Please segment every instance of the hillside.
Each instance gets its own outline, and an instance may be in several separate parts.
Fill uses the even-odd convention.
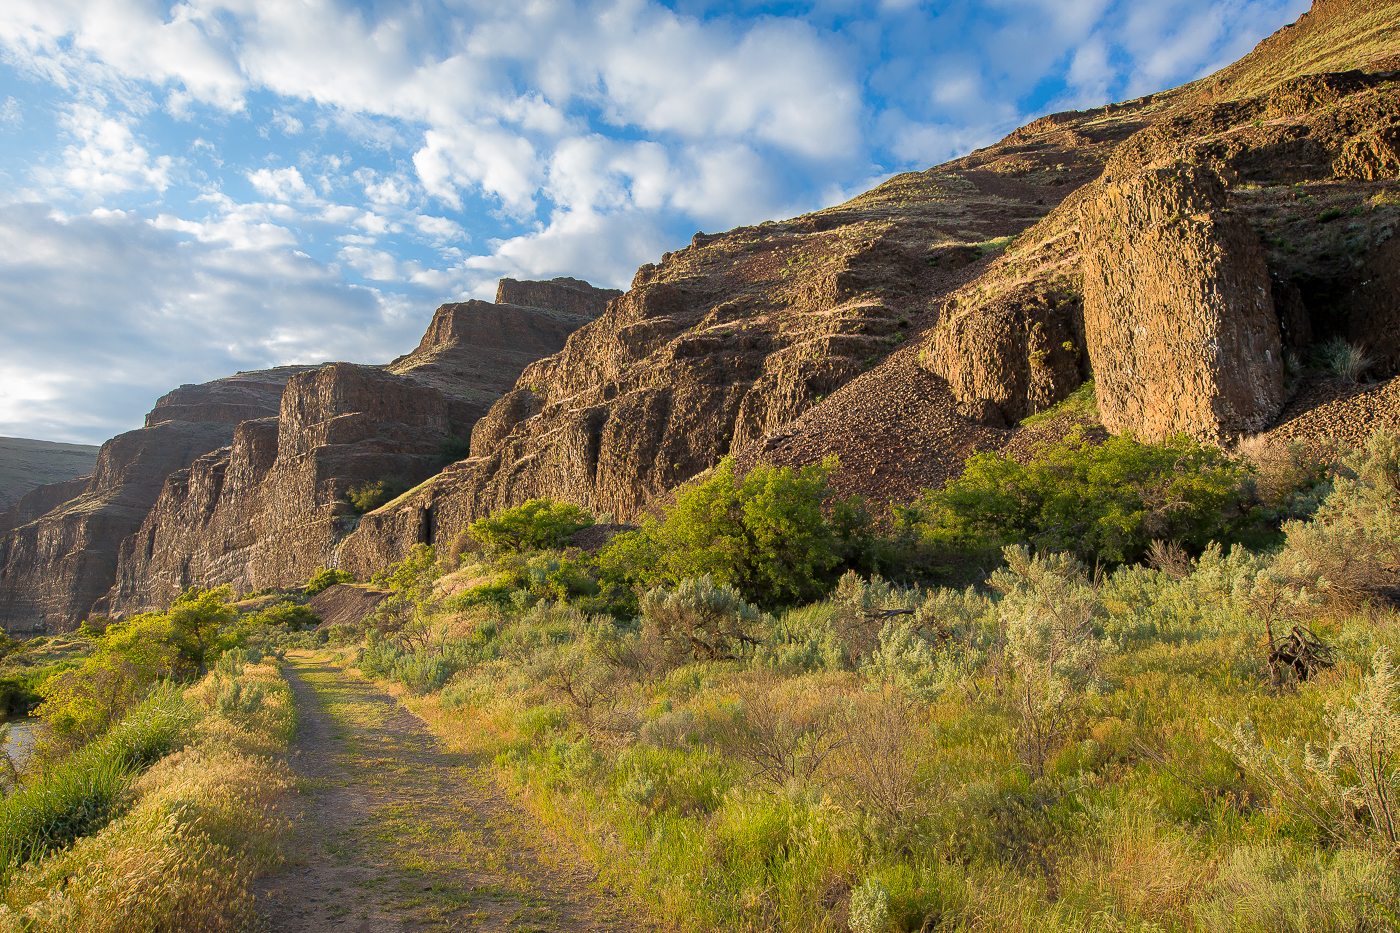
[[[404,556],[418,540],[446,544],[466,523],[504,506],[551,495],[624,521],[731,453],[744,463],[807,464],[835,452],[843,463],[835,487],[883,502],[909,498],[957,473],[968,453],[990,449],[1021,450],[1019,421],[1051,407],[1092,376],[1104,428],[1155,439],[1177,430],[1223,444],[1273,426],[1297,388],[1295,372],[1317,343],[1336,336],[1373,356],[1372,378],[1389,378],[1400,360],[1400,254],[1392,235],[1400,218],[1399,3],[1319,0],[1311,11],[1219,74],[1171,91],[1088,111],[1046,115],[992,146],[927,171],[900,175],[844,204],[791,220],[696,236],[690,245],[640,269],[629,291],[557,354],[533,365],[473,431],[471,456],[363,521],[341,552],[345,565],[362,574]]]
[[[617,292],[564,277],[546,282],[501,281],[496,302],[469,301],[440,307],[418,347],[385,365],[331,364],[248,372],[200,385],[183,385],[159,399],[141,427],[104,443],[91,479],[39,487],[7,516],[0,544],[0,621],[7,631],[63,631],[93,612],[127,614],[149,608],[165,608],[186,586],[232,583],[242,592],[302,582],[319,566],[332,562],[337,545],[359,517],[346,498],[352,486],[384,480],[411,485],[439,470],[444,456],[532,362],[561,348],[568,335],[591,320]]]
[[[93,446],[16,438],[0,437],[0,512],[7,510],[33,489],[44,484],[64,481],[91,474],[97,459],[98,447]]]
[[[833,488],[882,504],[908,500],[956,475],[971,452],[999,449],[1020,456],[1070,424],[1021,426],[1092,381],[1101,429],[1155,440],[1180,431],[1219,445],[1289,424],[1282,437],[1333,434],[1359,403],[1307,368],[1321,344],[1342,339],[1368,359],[1362,378],[1386,381],[1400,369],[1400,181],[1400,38],[1397,1],[1322,0],[1224,71],[1183,87],[1096,109],[1048,115],[957,161],[897,176],[846,203],[784,221],[695,236],[689,245],[642,266],[624,294],[572,279],[501,283],[496,300],[441,307],[418,348],[383,367],[346,364],[281,375],[250,396],[257,373],[173,391],[117,449],[145,449],[163,431],[175,453],[100,472],[110,489],[56,490],[0,543],[0,613],[7,627],[70,626],[91,611],[121,614],[166,606],[185,586],[230,583],[240,592],[296,583],[320,566],[341,566],[363,579],[425,542],[445,547],[474,519],[534,497],[556,497],[625,523],[732,454],[740,464],[804,465],[839,456]],[[381,481],[412,490],[362,517],[346,501],[353,486]],[[1368,420],[1394,422],[1394,406],[1367,403]]]

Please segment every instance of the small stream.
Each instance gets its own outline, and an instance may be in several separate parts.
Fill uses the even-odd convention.
[[[37,728],[40,721],[35,717],[24,717],[8,721],[10,737],[5,747],[17,769],[23,770],[31,754],[37,735]]]

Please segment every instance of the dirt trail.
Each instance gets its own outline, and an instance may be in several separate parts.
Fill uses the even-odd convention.
[[[494,785],[486,762],[442,748],[423,722],[373,686],[332,666],[302,659],[285,669],[297,702],[300,725],[290,760],[304,787],[287,867],[257,883],[257,904],[270,933],[325,931],[364,933],[407,930],[554,931],[636,931],[652,929],[633,916],[628,902],[597,887],[595,872],[550,839]]]

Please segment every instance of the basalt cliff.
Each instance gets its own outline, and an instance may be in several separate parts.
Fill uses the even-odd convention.
[[[341,550],[341,564],[360,574],[399,558],[418,540],[444,544],[475,518],[531,497],[552,495],[625,520],[731,453],[743,464],[800,465],[838,454],[837,487],[882,501],[911,497],[949,477],[976,450],[1024,451],[1038,431],[1017,427],[1094,378],[1103,428],[1153,440],[1178,431],[1221,443],[1297,419],[1289,399],[1331,400],[1301,388],[1290,368],[1314,342],[1339,335],[1366,349],[1380,378],[1400,367],[1400,248],[1393,236],[1400,212],[1400,3],[1317,0],[1312,10],[1233,66],[1189,86],[1096,110],[1049,115],[960,160],[895,178],[844,204],[791,220],[707,235],[639,270],[630,290],[556,355],[533,364],[472,431],[471,455],[397,502],[366,516]]]
[[[1044,116],[990,147],[925,171],[899,175],[849,202],[797,218],[704,235],[640,268],[626,293],[604,296],[578,282],[503,283],[497,305],[444,306],[418,349],[382,369],[339,364],[290,376],[274,410],[220,425],[224,433],[170,468],[97,551],[111,558],[84,593],[48,610],[50,624],[70,624],[91,606],[117,614],[166,603],[183,585],[231,582],[241,590],[298,582],[332,562],[362,577],[403,557],[415,543],[448,544],[475,518],[529,498],[550,495],[626,522],[730,454],[741,464],[800,465],[839,455],[836,488],[883,502],[909,498],[951,476],[978,449],[1021,454],[1065,425],[1021,424],[1094,379],[1101,428],[1153,440],[1178,431],[1221,444],[1255,432],[1358,440],[1379,421],[1400,422],[1400,163],[1400,0],[1316,0],[1311,11],[1223,71],[1183,87],[1104,108]],[[72,535],[32,557],[31,537],[58,534],[70,502],[6,537],[0,599],[10,628],[42,579],[66,580],[63,561],[84,552]],[[1313,346],[1339,337],[1371,357],[1370,383],[1345,387],[1299,373]],[[351,483],[392,473],[419,485],[364,517],[351,516],[341,497]],[[553,309],[560,326],[523,350],[508,305]],[[445,435],[470,433],[469,456],[440,469],[434,458]],[[503,382],[485,376],[510,369],[490,355],[513,353],[517,370]]]
[[[185,586],[232,584],[240,591],[295,584],[326,563],[355,518],[344,494],[357,483],[388,478],[413,484],[440,468],[442,452],[454,435],[463,437],[531,362],[560,350],[569,334],[597,316],[613,292],[577,280],[501,281],[496,303],[473,301],[441,306],[418,348],[382,367],[339,363],[246,373],[200,386],[183,386],[161,399],[141,427],[103,445],[94,475],[73,499],[73,488],[41,487],[26,498],[48,509],[31,508],[0,543],[0,617],[9,631],[62,630],[94,612],[118,615],[167,606]]]

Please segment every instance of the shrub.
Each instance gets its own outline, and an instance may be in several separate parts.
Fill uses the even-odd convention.
[[[454,434],[449,434],[445,440],[439,445],[438,456],[444,465],[454,463],[468,457],[470,453],[470,440]]]
[[[1280,569],[1295,581],[1346,595],[1393,593],[1400,589],[1400,433],[1380,428],[1371,435],[1363,449],[1344,455],[1332,488],[1311,522],[1293,521],[1284,524],[1286,544],[1279,558]]]
[[[430,545],[421,543],[413,546],[407,556],[403,560],[384,571],[374,574],[370,581],[372,585],[383,587],[402,593],[418,593],[426,595],[432,584],[440,575],[441,569],[438,565],[435,549]]]
[[[316,595],[333,585],[354,583],[355,579],[350,573],[337,569],[319,568],[310,578],[307,582],[304,589],[308,596]]]
[[[346,494],[346,498],[356,512],[361,514],[373,511],[392,501],[412,488],[412,484],[400,477],[384,477],[376,481],[362,483],[351,487]]]
[[[178,636],[167,616],[145,614],[111,626],[97,642],[93,653],[79,665],[48,678],[39,689],[43,700],[35,712],[44,720],[43,744],[56,754],[79,747],[105,733],[145,697],[151,685],[161,678],[184,676],[190,670],[180,651]]]
[[[966,544],[1027,542],[1038,550],[1073,552],[1087,559],[1121,563],[1141,561],[1153,539],[1174,540],[1199,553],[1211,540],[1236,541],[1249,532],[1255,519],[1240,485],[1248,472],[1218,450],[1178,434],[1163,444],[1142,444],[1126,436],[1113,437],[1096,446],[1075,433],[1024,464],[996,453],[978,453],[967,459],[964,473],[927,498],[935,535]]]
[[[654,627],[662,640],[671,644],[682,654],[705,660],[734,660],[759,643],[755,628],[763,617],[758,609],[744,601],[733,587],[716,583],[707,575],[696,579],[683,580],[675,589],[654,588],[646,593],[640,603],[641,614],[648,624]]]
[[[572,534],[595,523],[593,517],[577,505],[546,499],[532,499],[519,506],[503,510],[488,518],[480,519],[469,526],[470,535],[482,545],[513,551],[548,549],[562,546]]]
[[[889,892],[885,885],[877,878],[870,878],[851,892],[849,911],[849,927],[853,933],[886,933],[889,929]]]
[[[881,689],[864,692],[853,699],[844,716],[844,743],[836,761],[836,775],[853,807],[873,818],[878,835],[897,846],[908,829],[908,822],[933,806],[929,785],[919,774],[919,712],[910,698],[897,689],[887,685]]]
[[[189,588],[177,598],[167,615],[179,641],[182,652],[193,664],[201,675],[207,673],[207,659],[232,643],[232,635],[225,631],[237,617],[237,613],[229,604],[233,594],[228,586],[208,590],[198,587]]]
[[[849,501],[832,510],[830,520],[823,510],[828,501],[827,479],[839,464],[833,456],[819,465],[810,465],[799,470],[761,466],[740,479],[731,458],[724,459],[709,479],[681,489],[663,521],[647,518],[641,530],[616,536],[600,556],[605,571],[647,584],[710,576],[717,583],[733,586],[746,600],[766,608],[818,599],[834,585],[844,564],[871,560],[870,519],[859,502]]]
[[[1058,747],[1079,709],[1079,699],[1096,678],[1103,647],[1096,626],[1103,611],[1096,586],[1090,583],[1085,566],[1066,553],[1033,556],[1024,547],[1012,546],[1004,551],[1008,567],[994,574],[988,582],[1005,595],[998,609],[1005,626],[1006,653],[1016,677],[1011,697],[1019,719],[1024,763],[1034,778],[1041,777],[1050,754]]]
[[[1327,836],[1341,842],[1374,841],[1390,854],[1400,850],[1400,680],[1387,652],[1381,650],[1373,657],[1373,670],[1349,705],[1331,709],[1326,717],[1331,739],[1325,756],[1306,746],[1299,766],[1296,747],[1291,741],[1278,753],[1261,745],[1249,726],[1240,723],[1217,741],[1243,768],[1274,792],[1276,804],[1290,815],[1310,823]]]
[[[783,684],[770,677],[761,676],[738,689],[739,715],[732,720],[724,736],[724,743],[728,752],[747,766],[752,778],[777,789],[804,788],[815,779],[822,777],[829,760],[844,744],[843,724],[833,697],[817,692],[791,690],[792,684]]]

